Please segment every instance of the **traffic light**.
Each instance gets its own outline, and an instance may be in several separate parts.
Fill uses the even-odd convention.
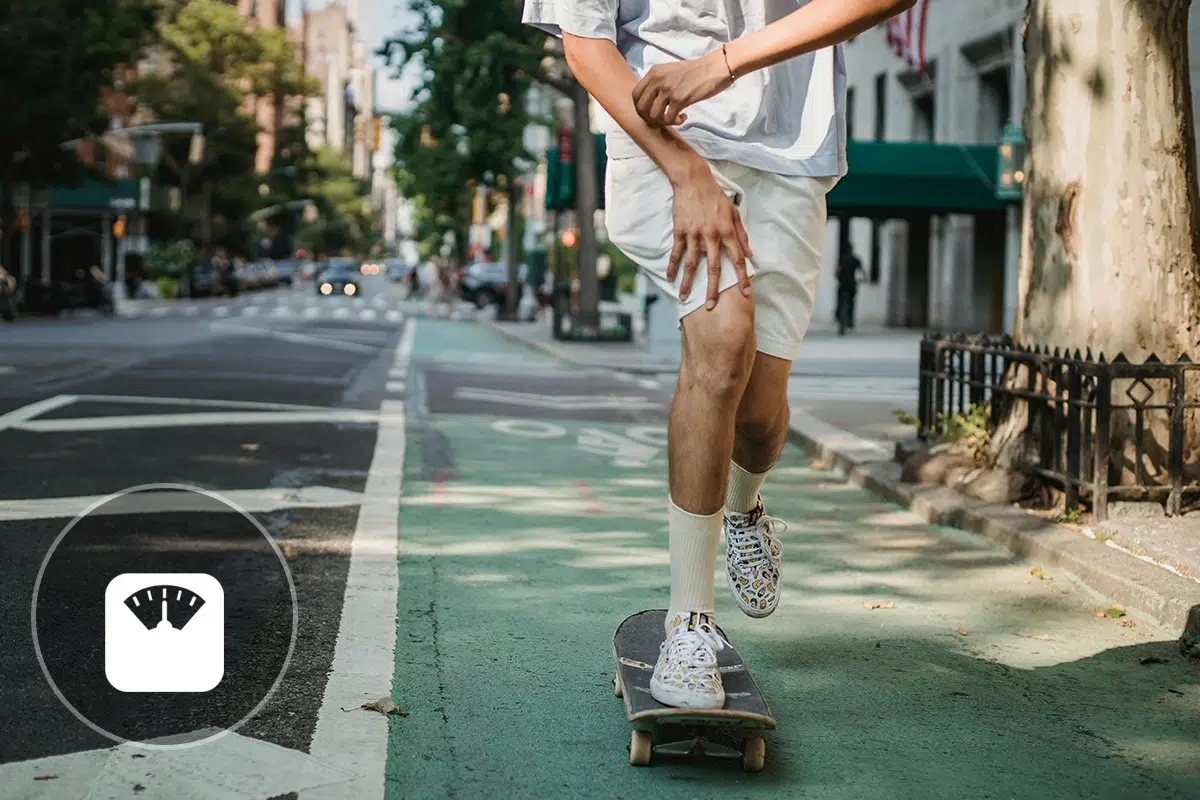
[[[563,157],[564,148],[558,147],[550,148],[547,153],[547,166],[545,202],[545,209],[559,211],[573,209],[575,202],[575,168],[572,150],[569,138],[562,143],[567,144],[565,161]],[[604,189],[606,170],[606,155],[605,138],[603,134],[593,134],[595,145],[595,152],[598,194],[598,209],[605,209]]]

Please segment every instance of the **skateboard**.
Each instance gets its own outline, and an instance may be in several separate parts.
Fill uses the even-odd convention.
[[[776,727],[776,721],[740,654],[730,645],[717,654],[726,696],[725,707],[718,709],[694,709],[670,707],[659,703],[650,694],[649,684],[664,636],[665,609],[641,611],[625,619],[614,634],[612,646],[615,666],[614,695],[623,699],[627,718],[634,725],[629,750],[629,763],[634,766],[649,766],[654,754],[740,758],[746,772],[761,772],[765,759],[765,743],[760,733]]]

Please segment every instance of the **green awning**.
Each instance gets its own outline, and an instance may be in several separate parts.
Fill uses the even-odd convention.
[[[88,181],[73,187],[54,187],[51,193],[51,208],[55,210],[87,210],[91,211],[110,210],[118,213],[138,211],[143,205],[139,182],[133,178],[108,182],[96,180]]]
[[[969,213],[1003,211],[1007,204],[996,197],[995,183],[999,158],[996,146],[911,142],[869,141],[854,140],[847,144],[849,172],[827,196],[828,215],[884,218],[905,217],[921,213]]]

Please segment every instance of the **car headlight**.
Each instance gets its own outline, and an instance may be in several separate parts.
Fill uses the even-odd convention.
[[[356,286],[353,284],[346,284],[344,287],[345,294],[350,295],[354,295],[356,292]]]
[[[332,285],[328,283],[323,283],[320,288],[320,292],[324,295],[330,295],[332,291]]]

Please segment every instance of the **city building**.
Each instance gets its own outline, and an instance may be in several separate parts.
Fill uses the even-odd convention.
[[[254,117],[259,128],[255,167],[258,174],[264,174],[271,168],[280,134],[285,121],[286,98],[250,96],[247,100],[247,113]],[[235,0],[240,14],[255,24],[266,29],[285,29],[286,0]]]
[[[353,55],[353,38],[348,9],[342,4],[329,4],[323,8],[315,10],[304,9],[301,14],[299,39],[303,42],[303,58],[306,71],[320,82],[322,89],[321,95],[309,99],[307,107],[307,141],[309,148],[315,150],[327,147],[344,152],[352,137],[347,134],[348,129],[352,130],[353,120],[348,101],[348,84]]]

